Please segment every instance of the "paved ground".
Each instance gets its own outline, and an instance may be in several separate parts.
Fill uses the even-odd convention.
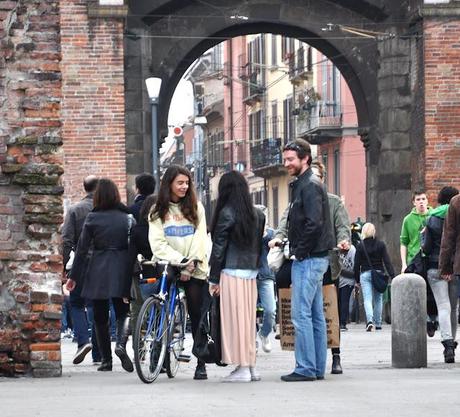
[[[0,378],[0,417],[43,416],[51,417],[72,416],[123,417],[157,415],[162,414],[167,417],[184,416],[196,417],[241,416],[318,416],[353,417],[367,416],[417,416],[444,417],[457,415],[460,404],[460,364],[447,365],[443,363],[442,350],[438,334],[428,341],[428,369],[391,369],[391,331],[389,326],[385,326],[382,332],[366,333],[362,326],[351,326],[350,331],[343,333],[342,348],[343,375],[327,375],[324,381],[293,383],[280,382],[280,375],[292,371],[293,353],[281,351],[277,342],[273,340],[274,348],[272,354],[258,353],[258,367],[263,379],[259,382],[243,384],[223,384],[218,381],[231,369],[208,366],[209,381],[192,381],[194,363],[182,364],[177,377],[170,380],[162,374],[157,381],[149,385],[141,383],[135,372],[131,374],[125,373],[117,362],[113,373],[98,373],[89,356],[82,365],[75,366],[70,363],[76,346],[67,339],[63,340],[63,378],[37,379],[28,378],[12,379]]]

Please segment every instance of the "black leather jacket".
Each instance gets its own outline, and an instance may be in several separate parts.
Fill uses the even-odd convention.
[[[226,268],[233,269],[242,269],[257,270],[259,265],[259,260],[262,249],[262,245],[265,220],[263,213],[259,210],[255,208],[257,215],[257,225],[251,236],[251,239],[247,241],[245,245],[241,247],[236,245],[232,236],[232,230],[235,224],[235,214],[230,207],[224,207],[220,212],[213,235],[213,242],[212,251],[209,263],[210,267],[209,282],[217,284],[219,283],[221,271]]]
[[[291,255],[295,255],[296,259],[301,261],[309,257],[313,257],[328,256],[327,252],[334,247],[331,221],[329,211],[328,197],[324,186],[317,177],[313,175],[312,170],[309,168],[292,183],[291,205],[288,216],[288,237],[290,244],[290,249]]]
[[[425,231],[424,233],[421,233],[421,247],[423,251],[428,257],[429,263],[428,268],[438,268],[438,266],[440,251],[442,235],[444,222],[444,218],[439,217],[435,216],[430,216],[427,221]]]

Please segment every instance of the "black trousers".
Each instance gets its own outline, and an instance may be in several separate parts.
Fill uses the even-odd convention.
[[[338,299],[339,311],[339,321],[341,326],[345,326],[348,322],[349,314],[349,303],[351,294],[353,290],[353,286],[347,285],[346,286],[339,288],[339,295]]]

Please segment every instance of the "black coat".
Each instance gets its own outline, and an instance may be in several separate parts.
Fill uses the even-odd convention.
[[[291,255],[295,255],[297,260],[301,261],[308,257],[323,256],[327,256],[329,250],[333,248],[335,244],[333,240],[332,226],[329,207],[328,196],[324,186],[309,168],[293,182],[291,184],[292,189],[291,202],[288,217],[288,235]]]
[[[133,271],[134,275],[138,277],[140,270],[136,266],[137,255],[141,254],[145,260],[151,260],[153,256],[148,238],[149,230],[149,225],[147,222],[143,221],[134,226],[132,229],[129,246],[129,267],[131,271]],[[156,269],[152,266],[146,264],[143,268],[144,272],[144,277],[154,276]]]
[[[257,214],[256,227],[248,240],[243,247],[237,246],[233,235],[233,230],[236,222],[235,213],[230,207],[226,206],[220,211],[212,238],[213,242],[212,251],[209,263],[210,267],[209,281],[213,283],[219,283],[221,270],[226,268],[233,269],[238,269],[257,270],[259,265],[259,260],[262,252],[263,236],[265,221],[265,216],[259,209],[255,209]]]
[[[129,271],[128,254],[128,239],[129,219],[127,209],[115,209],[104,211],[92,211],[87,217],[79,240],[71,273],[72,279],[83,286],[81,296],[90,299],[103,299],[129,297],[131,284],[131,271]],[[132,227],[136,221],[131,217]],[[92,254],[88,256],[89,249],[92,248]]]
[[[395,276],[394,270],[389,257],[385,243],[375,238],[366,238],[357,245],[354,261],[354,278],[358,284],[360,281],[360,273],[371,270],[372,269],[384,271],[386,270],[391,279]],[[370,266],[363,247],[364,245],[371,262]]]
[[[421,235],[421,247],[425,255],[428,255],[429,267],[437,269],[438,268],[439,256],[440,252],[442,235],[444,223],[444,218],[439,217],[435,216],[430,216],[427,221],[425,231]]]

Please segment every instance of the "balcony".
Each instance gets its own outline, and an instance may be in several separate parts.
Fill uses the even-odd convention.
[[[327,142],[330,138],[343,137],[342,112],[341,106],[335,103],[331,103],[319,101],[312,106],[300,111],[297,120],[297,129],[299,136],[308,137],[311,144],[321,144]]]
[[[251,170],[255,175],[264,178],[280,175],[284,171],[282,159],[281,142],[281,138],[275,139],[265,139],[253,145],[250,150],[251,156]]]

